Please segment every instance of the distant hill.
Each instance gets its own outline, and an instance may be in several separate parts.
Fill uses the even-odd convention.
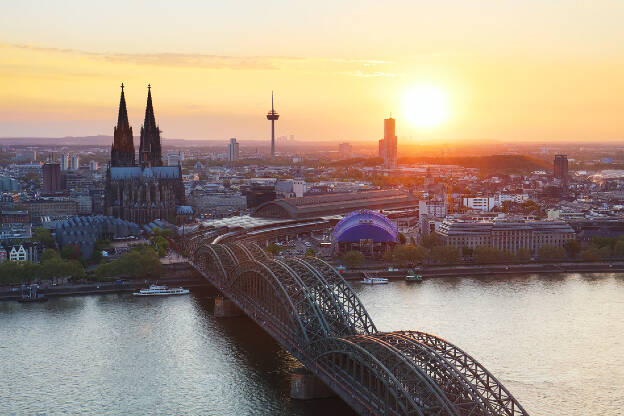
[[[399,163],[418,163],[441,164],[449,164],[456,165],[468,168],[478,168],[484,171],[498,171],[502,173],[525,172],[547,169],[551,168],[551,164],[546,161],[534,158],[524,155],[490,155],[488,156],[454,157],[415,157],[399,158]]]

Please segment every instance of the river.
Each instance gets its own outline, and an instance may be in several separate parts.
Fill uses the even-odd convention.
[[[189,296],[137,299],[127,294],[66,297],[53,299],[46,303],[22,305],[16,302],[0,302],[0,414],[26,415],[39,414],[123,414],[282,415],[353,414],[339,399],[300,402],[288,398],[288,373],[298,363],[247,318],[216,319],[212,314],[213,290],[204,289]],[[352,284],[379,330],[415,329],[430,332],[451,341],[475,357],[503,382],[532,415],[622,415],[624,404],[624,274],[591,275],[567,274],[508,276],[500,278],[450,278],[426,279],[422,284],[397,282],[375,287]]]

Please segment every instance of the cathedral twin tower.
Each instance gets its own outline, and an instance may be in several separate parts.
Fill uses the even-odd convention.
[[[163,166],[160,131],[155,119],[150,88],[148,84],[148,96],[144,122],[141,128],[138,162],[136,160],[132,129],[129,124],[123,87],[122,83],[122,88],[117,125],[114,129],[114,137],[111,152],[111,159],[107,171],[105,190],[105,200],[106,214],[143,225],[158,219],[176,222],[179,213],[188,211],[189,207],[185,207],[185,194],[182,179],[181,166]]]
[[[111,166],[137,166],[134,144],[132,128],[129,124],[124,91],[124,86],[122,82],[121,89],[121,94],[117,126],[114,129],[114,138],[111,153]],[[140,134],[139,159],[139,165],[144,168],[151,167],[162,166],[162,157],[160,131],[158,125],[156,124],[151,95],[151,86],[148,84],[148,95],[144,122]]]

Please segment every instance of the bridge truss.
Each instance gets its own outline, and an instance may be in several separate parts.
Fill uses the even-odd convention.
[[[506,388],[484,367],[464,351],[445,340],[430,334],[414,331],[379,332],[355,293],[342,277],[328,263],[316,258],[271,259],[263,249],[253,242],[235,242],[224,244],[212,244],[198,235],[185,241],[185,250],[195,268],[226,296],[359,413],[365,415],[494,415],[519,416],[528,414]]]

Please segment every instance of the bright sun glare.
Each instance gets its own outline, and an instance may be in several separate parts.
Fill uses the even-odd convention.
[[[404,103],[404,112],[409,122],[418,127],[425,128],[431,128],[439,125],[445,121],[449,115],[449,109],[447,97],[444,91],[436,86],[430,85],[421,85],[412,88],[406,92]]]

